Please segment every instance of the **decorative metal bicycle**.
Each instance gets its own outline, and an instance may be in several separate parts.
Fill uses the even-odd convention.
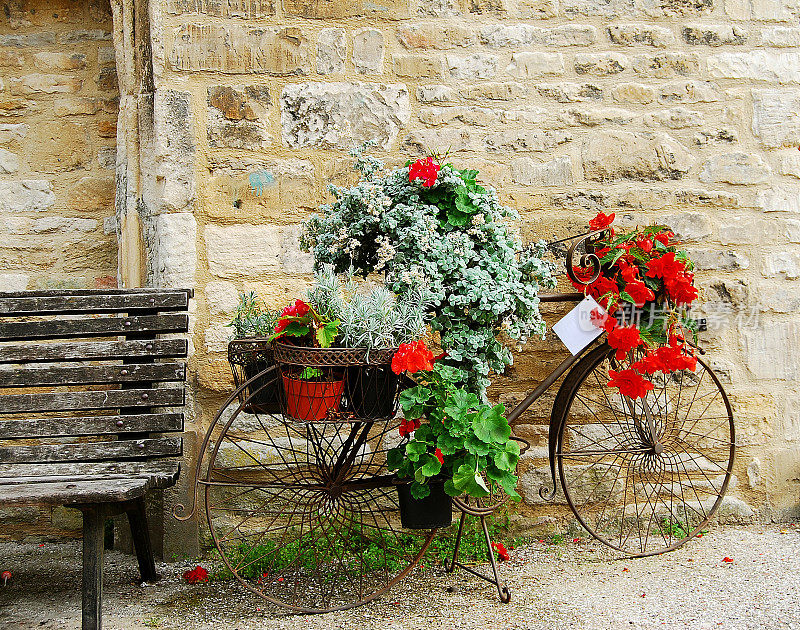
[[[196,495],[201,493],[211,537],[228,571],[253,592],[278,605],[300,612],[324,612],[352,607],[378,597],[412,570],[433,540],[436,531],[412,532],[401,529],[393,476],[385,469],[386,452],[399,442],[394,400],[378,413],[357,411],[353,401],[376,388],[391,355],[355,349],[316,351],[297,358],[284,348],[278,362],[344,371],[359,368],[361,376],[350,378],[362,392],[345,392],[339,411],[295,417],[282,400],[279,413],[263,401],[282,397],[282,367],[272,366],[242,381],[217,414],[205,438],[196,467]],[[700,359],[694,372],[682,371],[661,378],[644,398],[632,400],[607,387],[609,369],[621,369],[609,345],[601,341],[566,359],[506,417],[512,425],[531,404],[566,374],[558,390],[550,416],[548,445],[552,488],[539,490],[542,498],[554,499],[558,481],[576,518],[596,539],[628,555],[645,556],[673,550],[695,536],[717,511],[732,475],[735,446],[732,407],[717,375]],[[504,493],[481,500],[454,499],[461,513],[455,553],[447,569],[459,566],[496,585],[501,601],[509,601],[510,593],[498,576],[485,519],[506,502]],[[480,517],[494,574],[490,578],[456,562],[466,514]],[[543,303],[580,301],[580,292],[539,296]],[[566,270],[576,282],[572,269],[577,247],[588,235],[569,248]],[[578,264],[600,269],[596,255],[583,253]]]

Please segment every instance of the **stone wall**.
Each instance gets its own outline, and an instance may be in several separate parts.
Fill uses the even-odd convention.
[[[161,249],[173,242],[198,253],[172,258],[176,266],[194,273],[198,290],[194,357],[200,431],[231,384],[224,356],[228,320],[239,290],[256,289],[275,307],[296,294],[307,281],[311,261],[297,250],[298,223],[326,197],[326,183],[348,181],[347,149],[373,138],[391,163],[432,150],[448,151],[454,164],[475,166],[499,189],[502,199],[522,212],[525,237],[561,237],[580,231],[598,210],[615,211],[623,224],[666,222],[674,228],[696,260],[711,331],[702,340],[733,396],[738,434],[737,482],[723,511],[730,518],[793,518],[798,514],[800,465],[797,395],[800,255],[799,189],[800,99],[800,9],[794,0],[388,0],[382,2],[302,0],[209,3],[172,0],[151,7],[155,82],[174,117],[187,118],[184,157],[169,158],[193,167],[191,216],[164,227]],[[508,375],[497,381],[493,394],[512,404],[561,358],[558,341],[531,342]],[[523,481],[531,522],[549,523],[560,507],[538,506],[535,493],[543,473],[547,399],[523,418],[517,430],[535,442]],[[259,197],[247,192],[247,174],[264,169],[274,176],[276,184]],[[189,246],[182,241],[196,226],[197,240]]]
[[[114,191],[118,98],[110,5],[102,0],[79,3],[68,0],[18,0],[4,4],[5,12],[0,18],[0,290],[60,288],[88,288],[116,286],[117,254],[114,221]]]
[[[696,260],[711,331],[702,338],[710,360],[722,373],[735,407],[739,453],[736,484],[724,509],[729,519],[800,517],[800,414],[797,402],[800,280],[800,54],[799,6],[795,0],[268,0],[208,2],[204,0],[114,0],[114,36],[121,95],[117,179],[117,224],[122,285],[196,286],[193,320],[192,411],[186,437],[201,436],[232,383],[224,352],[237,291],[255,289],[274,307],[295,296],[310,280],[311,259],[298,249],[299,224],[326,196],[326,184],[352,181],[346,151],[363,140],[377,139],[380,154],[393,164],[429,151],[448,152],[455,165],[477,167],[507,203],[520,210],[526,239],[562,237],[581,231],[597,210],[614,211],[622,224],[666,222],[677,231]],[[541,506],[534,495],[543,471],[546,409],[550,396],[521,419],[518,431],[535,441],[523,476],[528,522],[550,526],[564,506]],[[492,394],[512,405],[564,356],[556,339],[529,342],[509,374],[498,380]],[[275,180],[259,197],[248,190],[248,175],[266,169]],[[32,90],[49,79],[11,81],[12,71],[3,74],[4,90]],[[39,33],[44,27],[24,27],[13,33]],[[40,198],[31,190],[19,199]],[[34,72],[12,70],[20,78]]]

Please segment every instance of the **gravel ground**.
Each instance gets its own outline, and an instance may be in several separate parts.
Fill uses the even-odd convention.
[[[670,554],[642,559],[621,559],[590,541],[569,542],[557,545],[534,544],[511,551],[512,559],[500,566],[513,594],[511,604],[499,604],[492,586],[461,572],[450,576],[437,568],[413,575],[379,600],[349,611],[312,616],[293,615],[266,609],[262,601],[229,583],[190,586],[181,581],[181,574],[196,563],[161,564],[159,570],[164,577],[157,586],[143,586],[130,581],[135,572],[135,559],[115,552],[107,553],[104,612],[105,627],[112,630],[155,628],[190,630],[311,629],[486,629],[642,629],[657,628],[703,630],[800,629],[800,526],[720,527]],[[0,586],[0,630],[35,628],[69,630],[80,628],[80,550],[78,542],[40,545],[0,543],[0,570],[10,570],[14,575],[6,587]]]

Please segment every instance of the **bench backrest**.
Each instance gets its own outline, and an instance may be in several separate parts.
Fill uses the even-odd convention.
[[[192,290],[123,290],[51,291],[0,293],[0,477],[66,476],[91,478],[96,476],[142,474],[142,462],[156,462],[145,470],[172,476],[177,470],[174,458],[182,454],[182,439],[169,433],[182,431],[187,356],[188,306]],[[173,458],[169,464],[162,458]]]

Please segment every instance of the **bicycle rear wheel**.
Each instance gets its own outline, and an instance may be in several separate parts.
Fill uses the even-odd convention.
[[[686,370],[652,379],[656,387],[644,398],[633,400],[608,387],[609,369],[621,369],[608,345],[603,343],[586,355],[567,376],[556,400],[558,434],[556,452],[559,477],[568,503],[581,524],[596,538],[608,546],[633,556],[648,556],[675,549],[701,532],[719,507],[731,479],[735,452],[735,434],[731,405],[718,378],[705,362],[698,360],[696,372]]]

